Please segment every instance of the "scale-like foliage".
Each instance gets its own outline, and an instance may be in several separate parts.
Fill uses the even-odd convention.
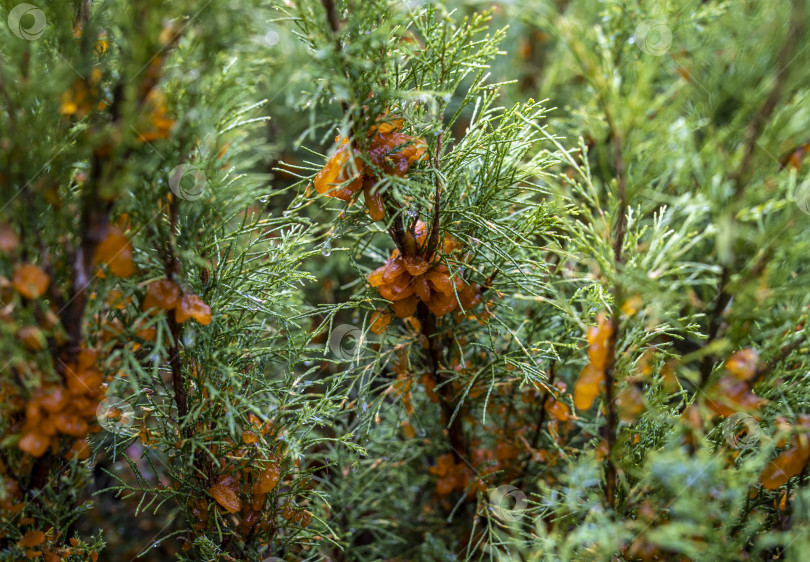
[[[800,61],[808,45],[806,0],[765,3],[599,0],[500,2],[484,9],[460,2],[320,0],[228,2],[78,0],[42,6],[4,1],[0,49],[0,393],[0,559],[357,560],[801,560],[807,544],[810,419],[806,338],[810,196],[805,155],[810,146],[807,73]]]

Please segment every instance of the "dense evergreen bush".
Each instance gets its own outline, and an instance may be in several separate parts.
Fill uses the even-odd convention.
[[[808,4],[803,0],[758,3],[726,1],[545,0],[489,3],[330,0],[195,2],[180,0],[33,2],[3,1],[0,51],[0,560],[803,560],[810,545],[810,397],[808,352],[810,184],[804,155],[810,148]]]

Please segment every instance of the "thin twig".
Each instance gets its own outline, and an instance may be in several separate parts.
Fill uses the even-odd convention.
[[[436,153],[434,157],[435,177],[435,188],[433,216],[430,232],[424,254],[425,259],[430,259],[433,255],[438,245],[440,213],[440,201],[442,189],[440,176],[441,162],[441,154],[443,138],[443,134],[439,133],[437,141]]]

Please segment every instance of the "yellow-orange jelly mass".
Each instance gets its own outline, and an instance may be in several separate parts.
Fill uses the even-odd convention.
[[[15,270],[12,281],[15,288],[22,296],[28,299],[35,299],[44,294],[48,287],[50,282],[50,277],[40,268],[31,264],[24,264]]]
[[[395,119],[372,126],[368,157],[373,166],[366,166],[358,150],[350,148],[349,139],[339,136],[335,138],[337,148],[322,169],[316,175],[313,182],[316,192],[348,202],[362,189],[370,216],[375,221],[384,219],[385,213],[382,196],[375,188],[379,180],[379,172],[400,177],[404,177],[412,165],[425,157],[426,145],[424,139],[412,137],[398,132],[403,123],[401,119]]]
[[[208,493],[224,508],[231,513],[235,513],[239,511],[242,505],[238,495],[239,489],[239,484],[232,475],[221,475],[215,484],[208,489]]]
[[[191,317],[203,325],[208,325],[211,321],[211,314],[210,307],[206,304],[196,295],[187,294],[182,296],[175,309],[175,315],[177,323],[181,324]]]
[[[801,439],[796,439],[796,445],[782,452],[772,461],[766,466],[761,475],[761,482],[766,489],[772,490],[777,488],[784,484],[792,477],[801,473],[810,459],[810,444],[806,435],[802,437],[803,445],[798,443]]]
[[[104,240],[97,246],[94,258],[97,263],[105,263],[109,268],[112,273],[119,277],[129,277],[135,272],[135,268],[132,254],[133,250],[129,239],[123,234],[119,228],[113,226],[108,229],[107,235]]]
[[[607,318],[606,314],[600,313],[597,318],[597,326],[589,327],[586,336],[589,345],[588,350],[589,364],[583,369],[575,386],[574,395],[574,404],[578,409],[587,410],[591,407],[596,397],[604,390],[605,382],[605,371],[610,359],[610,339],[613,333],[612,321]]]
[[[35,457],[41,457],[50,446],[55,453],[59,450],[59,435],[65,435],[83,438],[90,432],[100,429],[95,424],[97,407],[105,392],[102,374],[94,368],[98,358],[95,351],[88,349],[81,349],[77,362],[66,366],[66,387],[56,384],[44,386],[35,390],[25,409],[26,416],[18,446],[21,450]],[[84,459],[89,453],[89,448],[84,443],[74,442],[68,455]]]
[[[208,325],[211,321],[211,309],[199,296],[192,294],[185,294],[181,296],[179,287],[173,282],[167,279],[160,279],[150,284],[143,302],[143,310],[155,314],[161,309],[167,311],[175,310],[175,320],[179,325],[189,319],[193,319],[203,325]]]
[[[417,254],[401,256],[399,250],[394,250],[389,260],[382,266],[371,272],[368,277],[369,284],[378,289],[382,297],[390,301],[394,312],[398,318],[408,318],[414,314],[421,300],[435,316],[440,317],[458,308],[459,304],[466,312],[481,302],[482,297],[477,287],[466,283],[459,277],[451,278],[447,266],[438,262],[436,255],[429,261]],[[420,220],[415,227],[416,241],[420,246],[424,245],[427,234],[425,225]],[[450,252],[458,247],[458,243],[448,235],[443,246],[443,251]]]

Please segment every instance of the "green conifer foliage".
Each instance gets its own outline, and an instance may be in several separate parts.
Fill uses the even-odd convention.
[[[0,560],[627,560],[803,560],[808,544],[810,429],[808,336],[810,217],[808,70],[808,2],[554,0],[481,2],[380,0],[235,0],[226,2],[83,0],[46,4],[2,0],[0,31]]]

